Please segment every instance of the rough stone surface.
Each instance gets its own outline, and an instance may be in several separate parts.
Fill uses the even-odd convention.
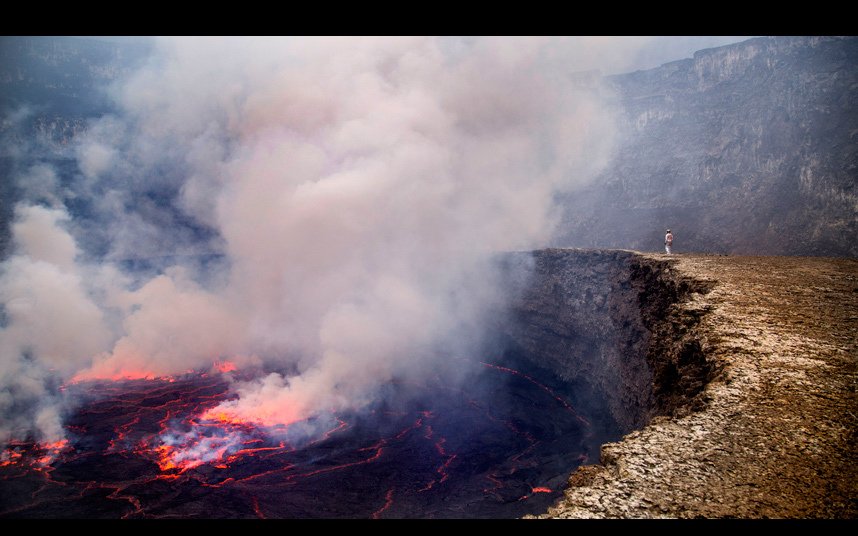
[[[617,153],[602,173],[585,188],[565,196],[564,236],[557,243],[569,246],[661,250],[666,227],[676,235],[675,252],[691,251],[738,254],[858,256],[858,217],[858,181],[858,37],[811,36],[760,37],[695,53],[693,58],[672,62],[653,69],[607,77],[603,82],[614,90],[619,122]]]
[[[603,445],[600,464],[582,467],[571,476],[564,498],[543,517],[576,518],[730,517],[753,518],[855,518],[858,513],[858,459],[856,391],[858,348],[858,259],[681,255],[669,259],[675,275],[710,282],[709,293],[694,293],[681,307],[701,319],[692,332],[705,359],[712,362],[718,374],[695,398],[698,406],[685,415],[655,416],[645,428],[629,433],[621,441]],[[663,261],[669,258],[662,255],[641,255],[645,259]]]
[[[704,359],[693,333],[700,315],[675,306],[693,292],[707,292],[711,285],[672,272],[669,264],[663,260],[643,257],[631,251],[565,249],[552,248],[537,251],[513,253],[506,257],[508,274],[517,274],[509,286],[517,298],[512,305],[512,317],[502,328],[517,354],[563,379],[591,392],[590,398],[604,399],[611,415],[621,431],[628,432],[641,427],[655,415],[684,412],[711,376],[714,365]]]

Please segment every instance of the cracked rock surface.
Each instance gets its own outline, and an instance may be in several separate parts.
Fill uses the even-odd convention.
[[[756,518],[855,518],[858,513],[858,461],[856,385],[858,375],[858,259],[819,258],[641,254],[644,259],[669,261],[675,275],[710,283],[710,292],[690,294],[690,298],[675,306],[701,318],[693,330],[702,352],[717,372],[686,411],[653,417],[646,426],[602,447],[601,463],[582,467],[572,474],[564,497],[542,517],[576,518],[725,517]]]

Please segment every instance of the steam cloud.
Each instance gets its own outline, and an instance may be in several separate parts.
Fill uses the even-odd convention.
[[[60,437],[61,404],[54,385],[71,379],[168,375],[209,367],[217,358],[264,366],[269,375],[233,386],[239,397],[214,410],[228,416],[271,424],[292,422],[327,408],[358,407],[391,377],[426,374],[452,356],[477,348],[487,312],[504,298],[487,261],[494,252],[547,245],[555,226],[553,195],[586,183],[607,162],[613,148],[614,121],[597,88],[579,88],[570,73],[589,66],[581,40],[513,38],[495,39],[364,38],[160,39],[148,64],[114,89],[122,113],[95,121],[75,148],[79,174],[62,192],[55,172],[43,166],[30,169],[30,196],[16,208],[15,251],[1,266],[0,299],[5,305],[6,325],[0,331],[0,441],[28,432],[46,440]],[[225,255],[227,266],[212,277],[191,262],[178,262],[150,279],[121,271],[110,261],[138,256],[178,255],[217,251]],[[61,202],[71,196],[89,200],[102,226],[77,226]],[[106,238],[110,248],[98,263],[81,253],[81,246],[96,237]],[[200,237],[171,224],[177,212],[211,234]],[[171,212],[141,191],[170,191]]]

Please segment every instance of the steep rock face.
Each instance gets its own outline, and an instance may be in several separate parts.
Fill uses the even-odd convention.
[[[684,255],[671,257],[670,272],[709,282],[713,287],[707,294],[696,294],[681,306],[701,319],[693,330],[707,360],[720,370],[697,396],[700,410],[671,417],[654,417],[648,425],[602,447],[599,464],[582,466],[571,476],[564,498],[548,511],[547,517],[814,518],[855,518],[858,514],[858,440],[858,420],[856,312],[858,308],[858,260],[832,258]]]
[[[754,39],[741,43],[697,52],[693,58],[666,64],[658,68],[610,77],[606,81],[615,91],[623,119],[621,148],[607,169],[588,188],[565,197],[565,224],[560,243],[579,247],[618,247],[652,251],[660,249],[665,228],[674,230],[677,251],[705,251],[727,253],[858,256],[858,191],[856,187],[858,169],[858,37],[775,37]]]
[[[509,350],[550,371],[564,380],[582,385],[596,397],[605,400],[611,415],[622,431],[627,432],[644,425],[654,415],[684,413],[714,371],[703,356],[693,334],[699,315],[686,314],[676,305],[695,292],[708,292],[707,284],[673,274],[667,262],[643,258],[633,252],[594,250],[547,249],[541,251],[512,253],[505,260],[511,292],[518,296],[512,307],[510,318],[502,328],[509,340]]]

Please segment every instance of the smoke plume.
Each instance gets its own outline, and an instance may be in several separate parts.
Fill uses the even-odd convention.
[[[212,410],[220,416],[269,424],[294,422],[320,410],[361,407],[391,377],[420,377],[479,347],[487,315],[505,299],[491,272],[492,253],[548,245],[555,227],[554,195],[584,185],[607,161],[613,149],[614,121],[598,86],[582,87],[570,73],[590,66],[580,40],[532,38],[463,39],[413,38],[177,38],[159,40],[148,63],[113,88],[119,111],[92,124],[76,148],[77,168],[75,183],[58,192],[56,176],[41,167],[31,187],[43,205],[20,204],[14,229],[16,252],[4,262],[0,284],[7,322],[0,332],[2,355],[0,414],[4,438],[29,430],[47,438],[60,435],[58,405],[49,392],[53,380],[160,376],[207,368],[219,358],[262,367],[267,375],[232,385],[239,397]],[[154,275],[122,271],[120,259],[167,256],[174,259]],[[88,199],[93,223],[75,223],[58,199]],[[224,257],[213,275],[186,258],[203,252]],[[13,417],[16,406],[36,412]],[[98,259],[80,252],[101,250]]]

